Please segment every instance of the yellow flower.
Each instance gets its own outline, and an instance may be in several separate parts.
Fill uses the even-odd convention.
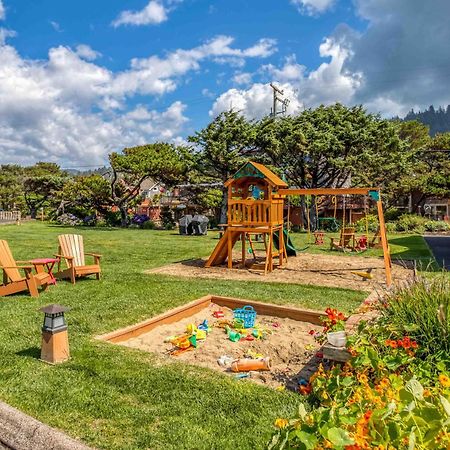
[[[367,375],[363,374],[358,374],[357,378],[360,383],[365,384],[368,382],[368,378]]]
[[[275,421],[274,426],[280,429],[281,429],[285,428],[288,424],[288,420],[283,418],[277,418]]]
[[[450,378],[444,374],[440,374],[439,377],[439,381],[442,386],[446,387],[450,387]]]

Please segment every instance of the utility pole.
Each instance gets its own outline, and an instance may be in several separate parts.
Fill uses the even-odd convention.
[[[271,116],[275,118],[278,114],[282,114],[283,115],[285,114],[290,101],[288,98],[283,98],[284,94],[284,91],[279,88],[272,83],[270,83],[270,86],[273,90],[273,106],[271,112]],[[281,103],[281,110],[279,111],[277,107],[277,103]]]

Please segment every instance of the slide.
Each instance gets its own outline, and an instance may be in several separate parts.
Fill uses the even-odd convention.
[[[297,255],[297,251],[292,242],[287,231],[287,229],[283,228],[283,232],[284,240],[287,256],[295,256]],[[274,244],[277,250],[279,249],[279,240],[278,233],[274,233]]]
[[[220,239],[205,265],[205,267],[209,267],[219,265],[224,263],[227,258],[228,254],[228,246],[227,248],[228,241],[228,237],[231,232],[230,228],[227,228],[221,239]],[[240,235],[237,231],[231,235],[232,241],[232,246],[234,247]]]

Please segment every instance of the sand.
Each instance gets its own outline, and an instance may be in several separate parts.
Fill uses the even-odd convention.
[[[259,326],[268,330],[267,338],[262,340],[230,342],[224,329],[214,326],[220,320],[213,317],[212,312],[219,310],[223,311],[226,319],[232,320],[233,316],[231,309],[212,304],[200,312],[173,324],[159,326],[151,331],[140,336],[121,343],[126,347],[136,348],[161,355],[166,361],[178,361],[220,371],[231,377],[236,377],[236,374],[218,364],[217,359],[223,355],[227,355],[235,359],[244,358],[250,351],[270,358],[271,364],[271,371],[250,372],[249,380],[272,387],[284,386],[289,389],[296,390],[300,379],[308,380],[320,361],[316,354],[321,347],[308,332],[311,330],[320,331],[322,327],[285,318],[277,318],[272,316],[258,315],[256,322]],[[189,323],[200,324],[206,318],[212,329],[206,340],[199,344],[198,348],[184,353],[178,356],[172,356],[168,353],[175,348],[172,344],[164,341],[168,336],[184,334]]]
[[[251,259],[245,269],[239,264],[240,252],[233,252],[234,266],[231,270],[224,266],[205,268],[206,259],[187,260],[146,271],[149,274],[162,274],[180,277],[253,281],[290,283],[297,284],[347,288],[357,290],[370,291],[385,285],[385,276],[384,263],[382,258],[355,256],[347,256],[340,254],[328,254],[324,255],[316,254],[298,253],[297,257],[290,257],[286,265],[264,276],[263,271],[259,270],[260,264],[254,265]],[[407,268],[402,262],[392,262],[392,275],[395,282],[403,281],[412,276],[412,270]],[[373,279],[367,280],[350,272],[355,271],[366,272],[370,268]]]

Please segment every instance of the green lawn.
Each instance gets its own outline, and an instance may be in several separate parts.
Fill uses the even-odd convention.
[[[2,298],[0,302],[0,399],[51,425],[58,427],[98,448],[113,449],[183,449],[238,449],[261,448],[269,437],[274,418],[293,414],[300,400],[297,394],[275,391],[244,381],[237,381],[213,371],[176,363],[164,364],[154,355],[93,340],[93,336],[142,320],[208,293],[235,296],[320,309],[330,305],[348,312],[361,302],[366,294],[356,291],[270,283],[180,279],[155,275],[144,275],[143,270],[180,260],[208,255],[216,243],[215,233],[207,237],[180,237],[173,232],[136,230],[78,229],[65,228],[36,223],[28,223],[21,226],[0,226],[0,239],[7,239],[16,259],[28,259],[52,255],[56,251],[58,234],[76,232],[84,235],[86,250],[104,254],[102,281],[82,280],[74,286],[62,281],[38,299],[20,295]],[[68,317],[72,359],[63,365],[50,366],[38,361],[42,315],[37,308],[50,303],[58,303],[71,307]],[[424,246],[402,237],[409,242],[400,242],[399,254],[425,254]]]
[[[413,234],[409,234],[391,233],[388,237],[392,259],[412,260],[416,260],[425,265],[433,261],[433,257],[429,249],[421,235]],[[308,233],[291,233],[291,238],[295,246],[302,251],[309,253],[328,253],[330,241],[329,237],[335,237],[337,241],[339,238],[339,233],[325,233],[324,245],[314,245],[314,236],[308,237]],[[382,249],[369,249],[358,254],[358,256],[373,257],[382,257]],[[357,253],[347,252],[345,256],[352,256]],[[357,234],[357,236],[364,233]]]

